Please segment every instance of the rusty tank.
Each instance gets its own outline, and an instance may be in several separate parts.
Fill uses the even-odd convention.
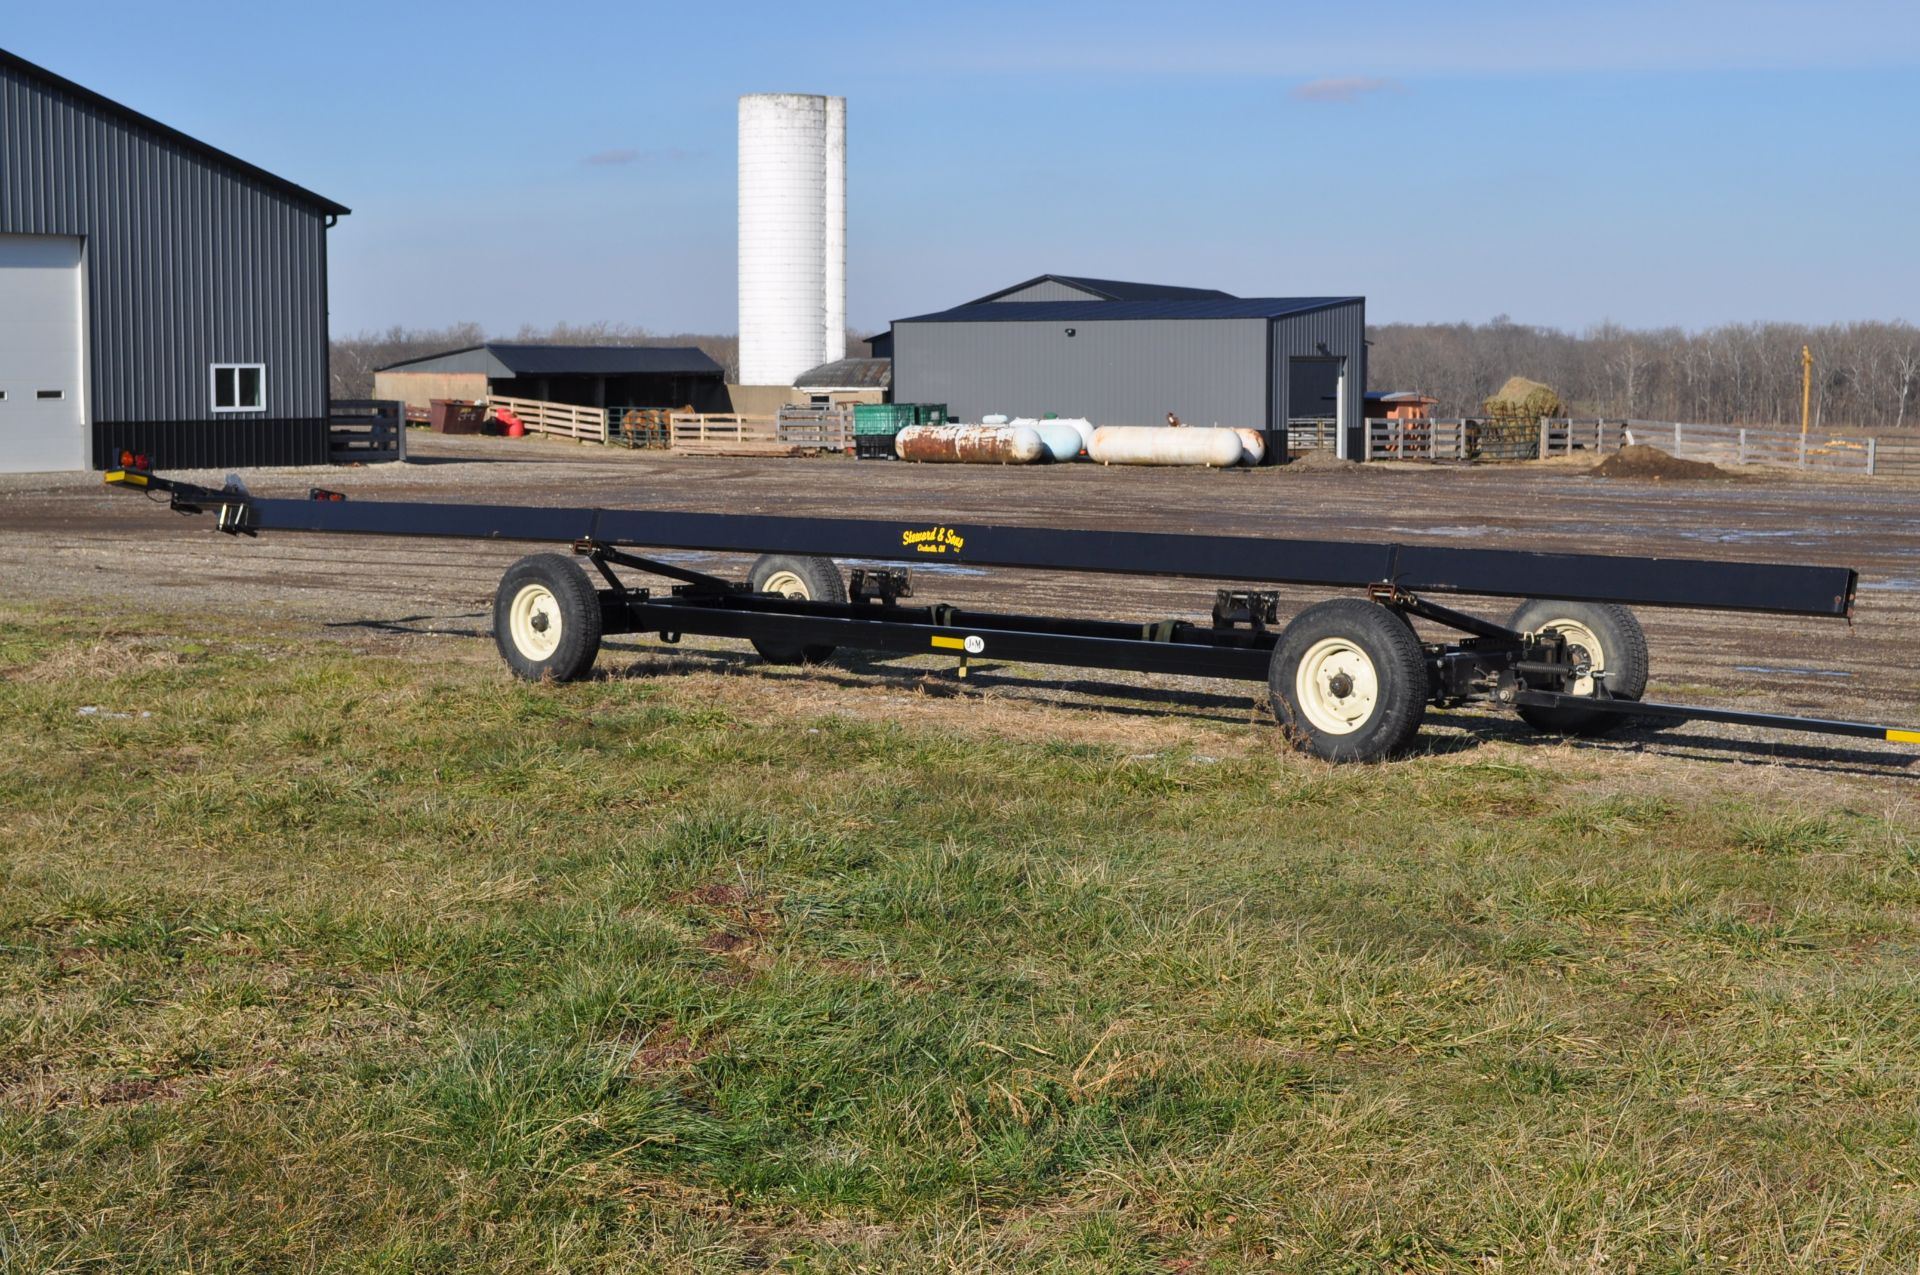
[[[1049,454],[1040,436],[1033,428],[998,425],[949,425],[914,425],[903,429],[895,437],[895,453],[901,460],[940,463],[1027,464],[1036,462]]]

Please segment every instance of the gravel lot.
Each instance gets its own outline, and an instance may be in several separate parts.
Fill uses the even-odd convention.
[[[1650,697],[1920,725],[1920,680],[1913,671],[1920,606],[1920,486],[1759,473],[1723,482],[1625,482],[1588,477],[1580,461],[1467,469],[1382,465],[1351,469],[1298,466],[1249,471],[1109,470],[1090,465],[997,468],[801,459],[691,458],[534,440],[439,437],[415,431],[407,465],[250,473],[245,479],[260,494],[300,494],[316,483],[368,498],[858,516],[1438,543],[1849,565],[1863,576],[1856,620],[1847,622],[1670,611],[1643,612],[1654,656]],[[427,659],[446,642],[485,639],[494,583],[528,545],[286,535],[238,540],[84,475],[0,476],[0,575],[12,600],[69,600],[287,624],[416,649]],[[916,576],[921,600],[1142,619],[1207,614],[1211,583],[967,569]],[[1120,711],[1127,696],[1167,711],[1247,718],[1246,700],[1264,689],[1152,678],[1152,691],[1126,675],[983,667],[975,689]],[[1907,777],[1912,750],[1690,724],[1601,746]],[[900,679],[936,666],[926,660],[861,661],[829,677]],[[1502,719],[1450,715],[1470,732],[1518,738]],[[648,643],[624,638],[610,648],[644,670]],[[732,573],[745,562],[686,554],[689,565]],[[731,661],[739,648],[717,641],[697,648]],[[1487,599],[1480,610],[1502,616],[1512,603]],[[1314,601],[1314,592],[1282,591],[1286,603]]]

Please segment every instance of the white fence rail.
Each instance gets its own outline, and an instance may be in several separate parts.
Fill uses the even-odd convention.
[[[1454,461],[1523,459],[1584,454],[1603,457],[1630,443],[1650,445],[1679,458],[1723,464],[1767,466],[1864,475],[1909,473],[1909,445],[1865,436],[1801,435],[1796,431],[1661,421],[1558,418],[1540,420],[1536,439],[1510,437],[1510,428],[1495,441],[1490,424],[1470,419],[1370,419],[1367,423],[1367,459],[1374,460]]]
[[[1628,421],[1621,431],[1626,442],[1651,445],[1683,459],[1873,475],[1876,471],[1877,438],[1869,437],[1837,437],[1735,426],[1643,421]]]

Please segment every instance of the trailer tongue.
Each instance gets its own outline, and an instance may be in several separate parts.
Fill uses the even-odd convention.
[[[1647,677],[1646,641],[1629,605],[1843,618],[1851,614],[1858,577],[1845,568],[1422,546],[883,520],[358,500],[315,489],[308,500],[257,498],[236,486],[217,491],[129,467],[107,473],[107,484],[163,494],[182,513],[214,512],[224,533],[276,531],[548,542],[570,545],[575,557],[539,553],[515,563],[502,578],[494,610],[495,642],[520,678],[574,680],[590,670],[603,634],[654,634],[671,643],[688,633],[746,639],[775,662],[819,662],[838,649],[955,655],[961,677],[974,657],[1270,682],[1275,712],[1294,746],[1334,761],[1389,756],[1411,742],[1426,706],[1486,702],[1511,709],[1540,730],[1593,735],[1639,717],[1714,721],[1920,744],[1920,733],[1879,726],[1640,701]],[[1210,624],[1175,620],[1139,623],[913,606],[911,569],[863,564],[846,577],[834,559],[1141,575],[1360,589],[1366,594],[1311,605],[1282,627],[1274,593],[1218,590]],[[760,553],[744,583],[630,551],[637,549]],[[1432,601],[1434,593],[1530,599],[1497,623]],[[1448,643],[1421,642],[1409,620],[1420,617],[1464,635]],[[666,591],[629,585],[615,567],[676,580]]]

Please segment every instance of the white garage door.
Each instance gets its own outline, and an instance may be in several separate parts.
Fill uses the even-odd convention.
[[[83,359],[83,322],[82,239],[75,237],[0,234],[0,472],[29,472],[90,468]]]

